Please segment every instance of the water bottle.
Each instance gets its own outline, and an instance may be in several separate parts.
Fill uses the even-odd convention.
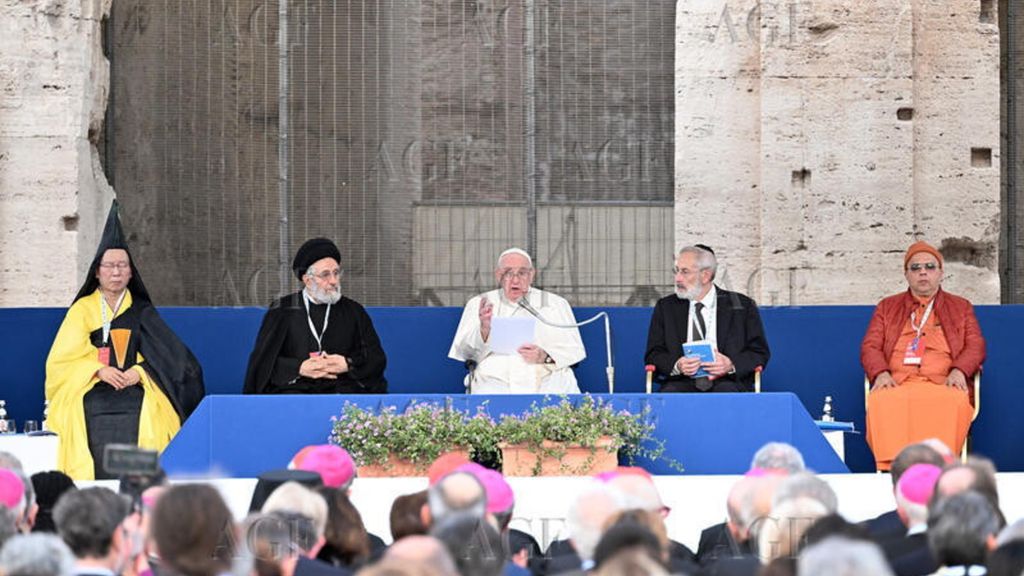
[[[821,416],[821,421],[826,422],[834,422],[835,418],[833,414],[832,397],[829,395],[825,397],[822,418]]]
[[[41,425],[41,429],[44,431],[48,431],[48,423],[49,401],[47,400],[44,401],[43,419]]]

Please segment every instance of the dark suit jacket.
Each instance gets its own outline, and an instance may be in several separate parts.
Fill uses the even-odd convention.
[[[297,576],[351,576],[353,572],[345,568],[337,567],[322,561],[314,559],[310,559],[304,556],[300,556],[296,565],[294,575]]]
[[[898,542],[906,539],[907,528],[899,517],[896,510],[891,510],[863,523],[869,534],[874,541],[884,548],[893,542]]]
[[[753,391],[755,367],[766,367],[770,354],[769,349],[756,303],[745,295],[716,287],[717,293],[716,332],[719,351],[731,359],[735,367],[735,374],[716,380],[715,388],[726,382],[734,382],[739,390]],[[694,379],[682,375],[670,376],[675,364],[682,355],[682,345],[686,340],[690,301],[681,299],[673,294],[659,300],[655,306],[650,324],[645,362],[656,367],[655,376],[665,392],[692,387]]]
[[[918,533],[890,543],[882,550],[897,576],[925,576],[933,573],[940,568],[929,546],[926,533]]]
[[[741,544],[736,542],[729,531],[726,523],[720,523],[704,529],[701,534],[697,554],[697,560],[702,567],[724,558],[735,558],[750,555],[751,551],[748,543]]]
[[[756,576],[763,567],[757,557],[749,555],[733,558],[723,558],[704,567],[698,572],[699,576]]]

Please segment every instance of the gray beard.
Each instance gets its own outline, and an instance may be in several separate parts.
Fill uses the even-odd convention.
[[[697,299],[700,293],[700,288],[702,288],[698,285],[688,290],[682,290],[676,286],[675,291],[676,297],[682,300],[688,300],[693,301]]]
[[[309,297],[316,303],[321,304],[335,304],[341,299],[341,292],[340,285],[336,291],[328,291],[320,289],[319,286],[315,285],[307,288]]]

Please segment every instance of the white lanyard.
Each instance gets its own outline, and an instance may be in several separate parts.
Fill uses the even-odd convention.
[[[101,301],[100,305],[102,322],[102,340],[103,346],[106,346],[111,328],[112,319],[108,321],[106,313],[107,307],[105,297],[101,294]],[[112,311],[112,315],[115,316],[120,308],[128,289],[124,289],[120,295]]]
[[[916,311],[912,312],[911,317],[911,326],[916,332],[916,338],[920,339],[923,328],[929,318],[932,311],[935,300],[934,297],[929,303],[922,318],[920,325],[916,325]]]
[[[318,345],[318,352],[323,353],[322,339],[327,329],[331,306],[328,302],[326,311],[322,330],[318,335],[316,331],[310,315],[309,302],[309,298],[305,290],[303,290],[303,299],[306,311],[308,325],[310,330]]]

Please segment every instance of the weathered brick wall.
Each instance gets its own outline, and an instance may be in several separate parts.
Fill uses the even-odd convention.
[[[999,178],[999,45],[997,18],[972,1],[832,0],[766,3],[750,1],[698,0],[679,4],[677,46],[676,245],[702,241],[716,247],[723,263],[724,284],[748,292],[765,304],[873,303],[884,295],[906,288],[901,271],[903,249],[917,238],[939,245],[947,260],[945,287],[979,302],[998,302]]]

